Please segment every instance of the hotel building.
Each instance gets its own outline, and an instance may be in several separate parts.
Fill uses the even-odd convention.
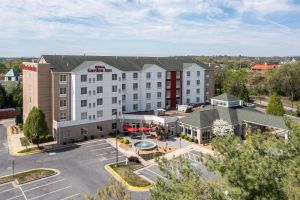
[[[105,135],[116,129],[120,129],[120,120],[130,120],[130,115],[133,122],[141,119],[131,114],[136,112],[155,110],[159,108],[171,109],[180,104],[202,104],[209,101],[214,94],[214,77],[213,68],[198,61],[191,57],[127,57],[105,56],[77,56],[55,55],[42,55],[37,62],[23,62],[23,112],[25,120],[33,106],[39,106],[45,114],[48,126],[56,140],[61,143],[84,137]],[[141,120],[148,121],[154,121],[145,117]],[[174,132],[178,132],[176,126]]]

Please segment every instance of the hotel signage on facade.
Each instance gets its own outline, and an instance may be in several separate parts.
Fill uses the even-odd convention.
[[[88,70],[86,71],[91,72],[112,72],[112,69],[106,69],[106,67],[104,66],[96,66],[93,68],[88,68]]]
[[[24,70],[37,72],[37,68],[33,66],[27,65],[23,65],[22,68]]]

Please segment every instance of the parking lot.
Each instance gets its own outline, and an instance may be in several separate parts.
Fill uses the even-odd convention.
[[[57,200],[78,199],[82,199],[82,195],[78,192],[76,188],[74,188],[68,179],[61,175],[50,177],[23,184],[18,185],[11,183],[0,185],[0,199],[7,200]]]

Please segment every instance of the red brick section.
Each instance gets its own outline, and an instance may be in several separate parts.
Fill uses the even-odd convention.
[[[15,109],[0,109],[0,119],[4,119],[15,118],[15,114],[16,115]]]

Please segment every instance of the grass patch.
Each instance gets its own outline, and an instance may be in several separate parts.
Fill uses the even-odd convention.
[[[32,170],[15,174],[15,179],[17,179],[19,183],[20,184],[21,184],[32,181],[55,175],[57,174],[57,172],[53,170],[45,169],[36,169]],[[8,183],[13,181],[13,175],[8,175],[10,176],[0,177],[0,184]]]
[[[25,137],[21,137],[20,139],[21,145],[26,147],[30,145],[30,144],[27,138]]]
[[[150,186],[151,184],[151,183],[134,173],[134,171],[143,167],[144,167],[142,164],[133,162],[128,162],[128,164],[127,166],[125,162],[120,162],[117,168],[114,163],[109,166],[120,175],[129,185],[137,187],[143,187]]]

